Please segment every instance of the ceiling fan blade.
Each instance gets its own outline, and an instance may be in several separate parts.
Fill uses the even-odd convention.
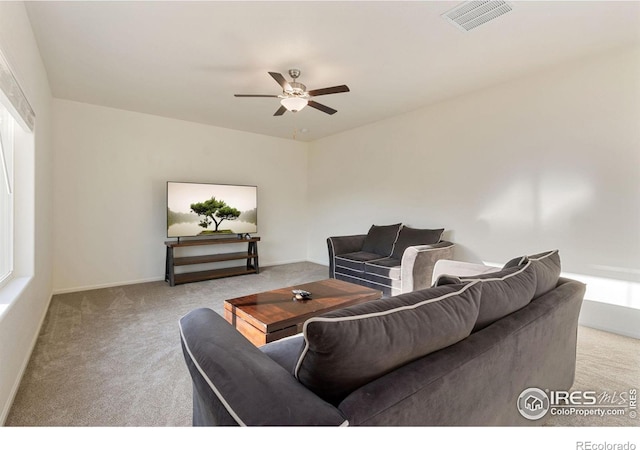
[[[264,94],[266,95],[258,94],[234,94],[235,97],[268,97],[273,98],[273,97],[277,98],[279,96],[277,95],[272,95]]]
[[[274,116],[279,116],[283,115],[286,111],[286,108],[284,106],[280,106],[280,107],[274,114]]]
[[[292,89],[290,85],[283,76],[282,74],[274,72],[268,72],[281,87],[282,87],[283,91],[289,91]]]
[[[308,101],[308,106],[312,107],[326,113],[331,115],[337,112],[337,110],[331,108],[311,100]]]
[[[319,89],[308,91],[308,94],[313,97],[322,95],[333,94],[337,93],[348,92],[350,91],[347,85],[341,85],[339,86],[329,87],[327,88]]]

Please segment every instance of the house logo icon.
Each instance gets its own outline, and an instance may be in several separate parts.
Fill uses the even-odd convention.
[[[536,388],[528,388],[523,391],[518,398],[517,405],[518,410],[523,417],[530,420],[537,420],[545,416],[549,409],[550,402],[546,393],[540,389]]]

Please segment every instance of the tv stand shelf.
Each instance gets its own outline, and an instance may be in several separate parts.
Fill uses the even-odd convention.
[[[247,239],[234,237],[233,238],[204,239],[181,241],[165,241],[166,248],[166,261],[165,280],[172,286],[179,284],[254,273],[259,273],[257,243],[261,237],[252,237]],[[247,252],[220,253],[203,255],[174,257],[174,248],[201,246],[207,246],[229,244],[236,244],[239,243],[248,243]],[[224,262],[222,261],[246,260],[246,265],[240,266],[181,273],[175,274],[175,267],[180,266]]]

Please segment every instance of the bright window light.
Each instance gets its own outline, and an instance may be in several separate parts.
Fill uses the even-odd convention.
[[[13,229],[14,217],[13,194],[13,136],[15,121],[7,109],[0,103],[0,285],[7,281],[10,278],[13,271]]]

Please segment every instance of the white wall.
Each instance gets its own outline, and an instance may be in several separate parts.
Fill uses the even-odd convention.
[[[14,396],[36,340],[51,297],[52,281],[52,199],[53,171],[51,139],[51,95],[45,70],[22,2],[0,2],[0,47],[36,114],[36,133],[20,139],[16,148],[15,171],[16,175],[14,197],[17,209],[15,223],[15,271],[18,279],[5,288],[0,289],[0,425],[5,421]]]
[[[333,235],[365,233],[371,224],[403,223],[419,228],[446,227],[446,238],[456,243],[456,260],[504,262],[514,256],[559,248],[565,271],[606,280],[622,280],[628,283],[627,293],[613,302],[623,304],[638,300],[640,273],[640,48],[632,47],[585,60],[575,61],[528,77],[317,141],[311,145],[309,160],[309,216],[314,217],[309,230],[309,260],[327,264],[326,237]]]
[[[81,290],[164,278],[166,227],[166,181],[184,181],[258,185],[258,234],[262,239],[258,245],[261,266],[306,260],[306,184],[299,174],[307,168],[307,145],[299,142],[63,100],[55,99],[53,103],[53,122],[55,155],[54,214],[55,249],[54,292]]]

